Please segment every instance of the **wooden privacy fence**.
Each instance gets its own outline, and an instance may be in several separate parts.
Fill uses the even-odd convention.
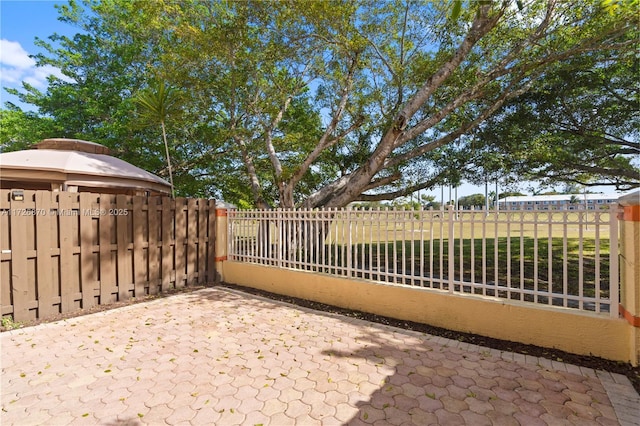
[[[127,195],[38,191],[23,191],[23,200],[15,190],[0,190],[0,246],[1,250],[0,269],[1,290],[0,299],[3,316],[11,315],[15,321],[22,321],[46,318],[53,315],[136,297],[155,294],[175,288],[211,282],[215,280],[215,200],[133,196]]]

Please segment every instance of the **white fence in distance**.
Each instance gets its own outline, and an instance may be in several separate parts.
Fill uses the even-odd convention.
[[[618,234],[617,204],[611,204],[608,209],[593,211],[521,211],[449,210],[337,209],[305,210],[229,210],[228,259],[233,260],[401,285],[416,286],[452,293],[466,293],[578,310],[617,317],[619,294]]]

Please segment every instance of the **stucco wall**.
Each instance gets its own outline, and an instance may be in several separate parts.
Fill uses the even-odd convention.
[[[499,339],[558,349],[581,355],[593,355],[608,359],[636,363],[637,355],[635,350],[633,328],[627,321],[555,307],[551,308],[481,296],[452,294],[435,290],[347,279],[326,275],[231,261],[225,261],[220,264],[221,274],[225,282],[332,305],[400,319],[418,322],[453,330],[472,333]]]

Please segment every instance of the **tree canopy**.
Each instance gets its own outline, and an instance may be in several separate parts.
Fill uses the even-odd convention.
[[[109,146],[124,159],[165,176],[170,172],[162,160],[170,156],[178,195],[220,196],[241,206],[340,207],[354,201],[386,201],[440,184],[500,175],[591,182],[600,178],[627,187],[638,186],[638,169],[629,158],[637,149],[637,85],[630,84],[637,61],[634,51],[637,35],[632,2],[568,1],[482,1],[478,2],[350,1],[236,2],[103,0],[60,6],[60,18],[78,26],[81,31],[72,38],[52,36],[60,48],[40,42],[49,52],[36,58],[40,65],[57,65],[70,80],[52,80],[46,94],[26,85],[21,94],[63,136],[86,138]],[[168,155],[156,130],[139,125],[135,99],[160,80],[182,94],[180,116],[167,127]]]
[[[640,179],[637,160],[640,153],[640,95],[637,77],[640,72],[637,58],[631,53],[614,58],[599,51],[562,62],[549,70],[546,78],[537,81],[530,91],[508,104],[481,126],[475,135],[480,159],[499,159],[503,170],[508,170],[511,175],[550,184],[560,182],[590,186],[608,184],[622,190],[637,187]]]

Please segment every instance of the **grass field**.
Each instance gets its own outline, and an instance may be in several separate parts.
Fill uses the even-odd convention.
[[[517,236],[541,238],[566,234],[567,238],[579,238],[581,231],[584,238],[595,238],[597,230],[599,238],[609,238],[609,212],[604,210],[599,212],[547,212],[489,213],[486,217],[483,212],[462,212],[452,222],[456,238],[479,238],[483,236],[512,237]],[[449,225],[447,212],[424,212],[416,217],[417,213],[405,212],[395,220],[393,215],[386,216],[382,211],[380,216],[369,214],[353,214],[346,218],[339,218],[333,222],[332,229],[333,240],[340,242],[349,234],[347,228],[351,228],[352,242],[391,241],[421,238],[420,234],[429,239],[449,238]],[[600,226],[596,229],[595,224],[599,222]]]
[[[530,290],[549,291],[550,287],[552,292],[579,295],[581,281],[584,296],[595,297],[597,288],[601,290],[599,297],[609,297],[609,240],[600,240],[599,253],[595,249],[595,240],[586,238],[580,251],[578,239],[546,238],[535,240],[531,238],[501,238],[484,240],[456,239],[454,243],[454,280],[478,283],[499,283]],[[352,264],[358,269],[392,270],[397,274],[448,279],[449,244],[447,240],[408,242],[391,242],[368,244],[357,244],[351,247]],[[339,266],[346,262],[342,249],[335,246],[326,252],[333,254],[331,263]]]

